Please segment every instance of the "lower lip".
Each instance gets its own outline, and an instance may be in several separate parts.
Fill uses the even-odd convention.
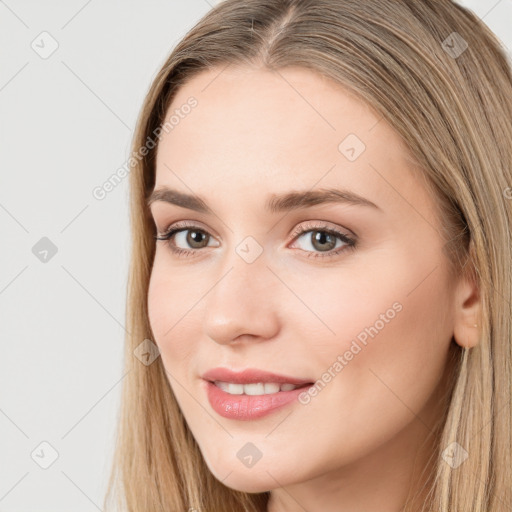
[[[250,420],[260,418],[269,414],[274,411],[295,401],[301,393],[306,392],[310,386],[306,386],[290,391],[281,391],[277,393],[262,395],[232,395],[222,390],[211,382],[205,380],[208,399],[212,407],[219,415],[229,419],[242,420]]]

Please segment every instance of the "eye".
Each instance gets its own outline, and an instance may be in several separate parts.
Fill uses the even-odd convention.
[[[307,257],[331,258],[347,250],[354,249],[356,245],[356,240],[347,234],[320,222],[311,222],[300,226],[292,233],[293,240],[304,238],[306,243],[301,247],[302,251],[308,253]],[[210,244],[215,239],[205,230],[196,225],[181,222],[168,229],[164,234],[153,237],[157,240],[167,241],[170,250],[178,256],[184,257],[191,256],[210,246],[218,247],[218,243]]]
[[[191,225],[184,223],[175,224],[172,228],[167,230],[163,235],[153,237],[158,240],[168,241],[168,245],[172,252],[180,256],[189,256],[201,249],[208,246],[210,241],[214,240],[212,236],[206,231],[195,225]],[[184,245],[185,247],[180,247],[180,245]]]
[[[293,232],[294,239],[300,240],[302,237],[304,240],[301,249],[308,253],[306,257],[321,257],[319,258],[333,257],[346,250],[354,249],[356,244],[356,240],[350,236],[336,229],[329,227],[322,223],[310,223],[299,227]]]

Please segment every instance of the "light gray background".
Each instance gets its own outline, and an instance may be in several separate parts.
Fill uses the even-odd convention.
[[[0,0],[0,138],[1,142],[0,225],[2,244],[0,259],[0,512],[63,511],[87,512],[101,510],[113,445],[114,429],[121,388],[125,298],[129,251],[128,178],[100,201],[93,197],[92,190],[106,181],[129,157],[132,131],[147,87],[173,46],[214,4],[213,0],[146,1],[97,0],[47,1]],[[512,48],[512,0],[475,0],[460,2],[470,7]],[[57,247],[57,254],[42,263],[31,249],[45,236]],[[58,49],[45,60],[30,45],[34,44],[40,53],[51,49],[51,38],[39,35],[46,30],[58,44]],[[51,462],[52,452],[42,441],[49,442],[59,456],[47,470],[37,465]]]

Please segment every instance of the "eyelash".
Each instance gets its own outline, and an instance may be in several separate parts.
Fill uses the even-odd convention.
[[[332,249],[330,252],[322,253],[311,251],[302,251],[307,253],[307,258],[332,258],[337,256],[344,251],[356,249],[356,240],[337,230],[320,223],[312,223],[310,222],[295,229],[292,234],[293,240],[306,233],[314,231],[324,232],[339,238],[345,245],[337,250]],[[189,250],[176,247],[170,243],[171,238],[178,232],[191,230],[200,232],[211,236],[207,231],[196,225],[185,222],[175,224],[172,228],[169,228],[162,234],[153,237],[155,240],[168,241],[170,250],[179,257],[189,257],[202,249],[191,249]]]

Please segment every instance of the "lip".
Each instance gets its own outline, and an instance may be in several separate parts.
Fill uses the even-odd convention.
[[[218,381],[241,384],[260,383],[275,383],[282,384],[289,383],[298,386],[312,383],[314,381],[287,376],[252,368],[246,369],[242,371],[235,372],[226,368],[219,367],[210,370],[202,375],[203,379],[211,382]]]
[[[315,385],[312,381],[277,374],[254,369],[247,369],[238,373],[224,368],[215,368],[202,375],[207,396],[210,404],[214,411],[221,416],[230,419],[246,421],[260,418],[298,400],[299,395],[308,389],[307,385]],[[218,388],[213,382],[215,380],[240,384],[246,384],[262,382],[283,384],[288,383],[301,387],[291,391],[280,391],[276,393],[261,395],[232,395]]]

